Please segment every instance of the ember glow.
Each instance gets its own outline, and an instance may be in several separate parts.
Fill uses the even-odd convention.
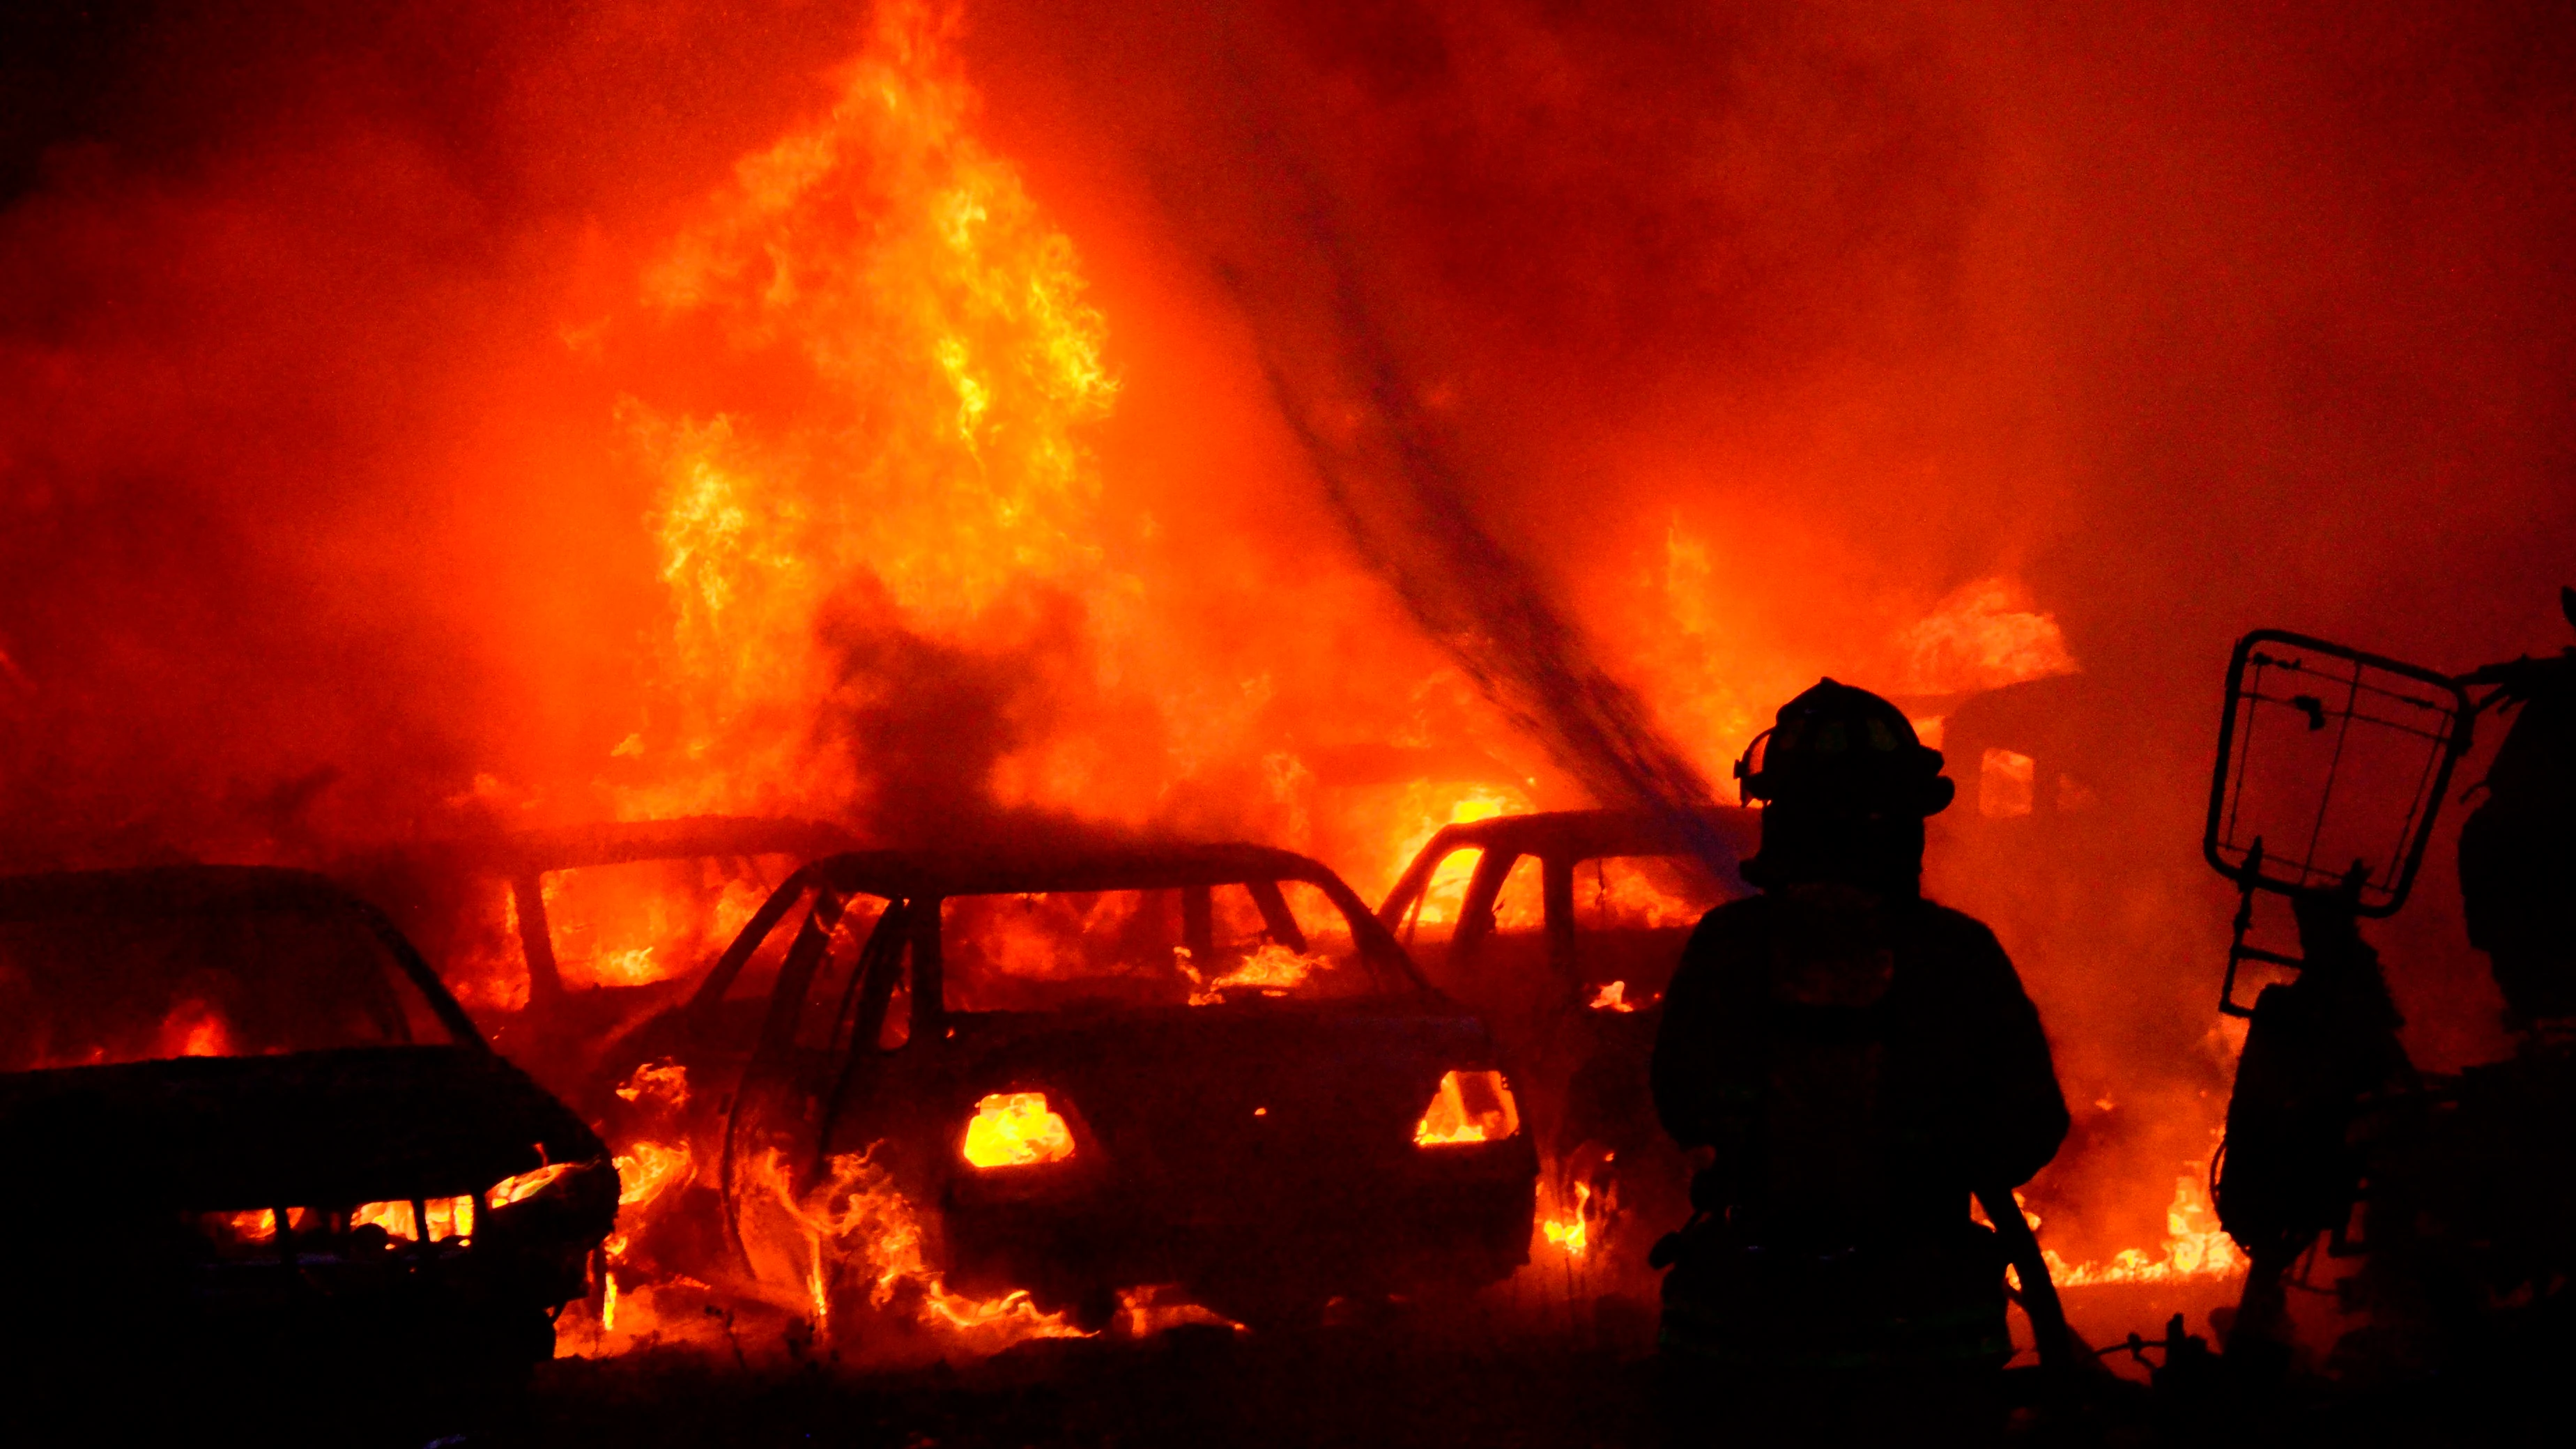
[[[638,1065],[623,1084],[615,1089],[617,1096],[630,1103],[651,1102],[667,1110],[676,1111],[686,1107],[690,1096],[686,1066],[668,1058]]]
[[[231,1028],[220,1012],[209,1004],[188,1001],[174,1009],[162,1026],[162,1055],[176,1057],[203,1057],[229,1055],[234,1050]]]

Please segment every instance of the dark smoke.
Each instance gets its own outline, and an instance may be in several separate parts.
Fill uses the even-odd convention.
[[[1028,589],[996,610],[986,638],[970,644],[931,638],[907,627],[887,591],[872,578],[853,585],[826,607],[817,627],[837,667],[834,687],[815,722],[820,747],[846,755],[856,792],[843,813],[893,844],[941,846],[1035,828],[1031,819],[1010,817],[995,799],[993,773],[1005,757],[1046,737],[1089,659],[1079,602],[1056,590]]]
[[[1332,295],[1310,314],[1340,320],[1342,347],[1334,358],[1298,359],[1276,330],[1265,333],[1266,372],[1361,557],[1395,589],[1416,622],[1444,648],[1491,701],[1601,803],[1648,807],[1689,825],[1712,794],[1697,768],[1655,728],[1643,700],[1598,663],[1588,642],[1528,566],[1477,520],[1471,488],[1418,399],[1420,386],[1405,376],[1356,295],[1357,279],[1344,256],[1325,244],[1335,274]]]

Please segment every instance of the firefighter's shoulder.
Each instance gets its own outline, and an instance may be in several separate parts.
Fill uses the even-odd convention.
[[[1964,965],[2002,963],[2009,969],[2009,957],[1993,932],[1981,919],[1964,912],[1927,900],[1922,901],[1910,930],[1919,950],[1927,959]]]

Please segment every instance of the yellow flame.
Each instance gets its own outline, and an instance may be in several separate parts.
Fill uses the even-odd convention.
[[[1073,1155],[1075,1148],[1066,1119],[1050,1109],[1046,1095],[1040,1091],[989,1095],[980,1100],[976,1116],[969,1122],[963,1145],[963,1155],[970,1164],[980,1168],[1033,1165],[1063,1160]]]
[[[352,1212],[350,1227],[377,1226],[394,1239],[419,1242],[420,1226],[411,1201],[391,1201],[364,1204]],[[430,1242],[470,1238],[474,1230],[475,1206],[472,1197],[432,1198],[425,1203]]]
[[[629,397],[620,416],[662,481],[654,517],[674,618],[666,681],[676,694],[678,739],[646,731],[639,758],[675,751],[689,782],[628,806],[669,810],[815,788],[810,742],[778,716],[809,709],[841,683],[817,629],[826,609],[873,584],[915,630],[963,627],[1022,581],[1047,581],[1082,593],[1099,621],[1131,608],[1135,582],[1105,567],[1097,509],[1101,476],[1081,430],[1110,414],[1118,388],[1103,359],[1106,332],[1067,236],[1046,217],[1012,164],[988,150],[968,126],[977,101],[948,51],[951,16],[917,0],[887,2],[829,113],[737,164],[734,181],[646,274],[646,297],[667,315],[709,319],[736,352],[798,358],[818,385],[792,415],[676,416]]]
[[[1552,1217],[1542,1222],[1542,1230],[1547,1241],[1560,1247],[1572,1257],[1581,1258],[1587,1249],[1588,1227],[1584,1209],[1590,1197],[1590,1186],[1578,1181],[1574,1186],[1575,1200],[1570,1218],[1560,1219]]]

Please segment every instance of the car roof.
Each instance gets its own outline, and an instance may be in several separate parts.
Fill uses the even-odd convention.
[[[1445,826],[1433,837],[1432,846],[1471,847],[1574,859],[1692,853],[1698,843],[1682,823],[1663,813],[1640,809],[1585,809],[1505,815]],[[1739,859],[1758,841],[1759,812],[1738,807],[1708,806],[1695,813],[1711,827],[1722,845],[1733,848]]]
[[[1711,805],[1695,811],[1703,830],[1693,831],[1689,822],[1655,810],[1614,808],[1537,812],[1493,817],[1443,826],[1413,859],[1379,908],[1382,920],[1400,910],[1426,887],[1439,861],[1458,849],[1471,849],[1570,861],[1645,856],[1700,856],[1711,843],[1722,855],[1720,876],[1738,881],[1737,866],[1759,846],[1759,810]]]
[[[1129,843],[1072,847],[1008,843],[977,850],[873,850],[849,852],[816,861],[809,869],[825,875],[837,889],[893,898],[1157,889],[1266,880],[1310,882],[1337,894],[1349,889],[1327,865],[1294,852],[1250,844]]]
[[[1386,956],[1417,987],[1423,985],[1418,969],[1357,893],[1319,860],[1282,849],[1243,843],[1196,844],[1085,838],[1046,840],[1033,836],[974,849],[864,850],[829,856],[809,863],[771,894],[702,979],[689,1000],[691,1013],[710,1009],[745,965],[752,951],[805,891],[822,885],[840,893],[917,900],[963,896],[1149,890],[1268,881],[1302,881],[1319,887],[1346,915],[1364,953]]]
[[[562,870],[689,858],[787,855],[806,860],[853,847],[857,838],[839,826],[806,819],[754,816],[700,815],[649,820],[596,822],[453,837],[405,846],[396,855],[503,878],[539,875]]]

